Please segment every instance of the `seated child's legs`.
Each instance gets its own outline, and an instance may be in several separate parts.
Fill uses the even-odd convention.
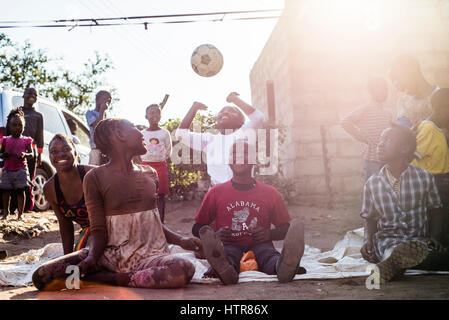
[[[40,266],[33,274],[32,279],[33,283],[37,289],[42,290],[54,280],[59,280],[66,279],[70,275],[66,273],[66,268],[71,265],[77,265],[88,256],[88,249],[82,249],[82,250],[65,255],[52,260],[45,263]]]
[[[267,274],[272,275],[277,274],[276,265],[279,259],[281,254],[276,250],[271,242],[263,242],[265,243],[254,244],[251,248],[255,255],[258,266],[258,270]]]
[[[443,205],[443,212],[442,221],[443,227],[442,238],[438,240],[445,246],[449,248],[449,173],[444,174],[435,174],[434,176],[438,191],[440,197]]]
[[[236,245],[232,244],[224,244],[224,248],[227,258],[231,264],[237,272],[238,274],[240,271],[240,262],[242,258],[243,254],[249,250],[243,246]]]
[[[412,269],[420,270],[443,271],[449,271],[449,251],[445,251],[441,252],[435,250],[431,248],[429,248],[429,252],[427,258],[418,265],[411,268]]]
[[[183,287],[191,281],[195,271],[194,265],[188,260],[172,255],[165,255],[154,259],[148,264],[144,270],[136,271],[131,273],[129,285],[130,287],[153,288],[176,288]]]

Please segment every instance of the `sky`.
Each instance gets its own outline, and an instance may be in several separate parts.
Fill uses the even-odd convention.
[[[146,31],[143,26],[79,27],[71,30],[64,28],[26,29],[1,29],[14,41],[20,43],[28,39],[35,48],[44,48],[49,56],[63,58],[58,64],[65,69],[76,71],[81,69],[88,58],[93,58],[96,51],[103,55],[107,54],[113,63],[115,69],[107,73],[105,78],[108,84],[116,88],[120,101],[113,102],[116,115],[130,120],[136,124],[147,124],[145,117],[145,109],[149,104],[161,102],[165,94],[170,95],[162,115],[162,122],[172,118],[183,118],[195,100],[207,105],[210,111],[216,113],[227,104],[226,97],[232,91],[238,92],[243,100],[251,103],[251,95],[249,77],[250,71],[260,54],[278,19],[264,20],[204,22],[184,24],[159,24],[149,25]],[[113,0],[41,0],[37,2],[21,0],[2,0],[2,10],[0,10],[0,21],[11,20],[42,20],[152,15],[271,9],[283,9],[285,0],[129,0],[125,1]],[[214,77],[201,77],[192,70],[190,60],[193,51],[199,44],[210,43],[217,47],[225,58],[222,70]]]

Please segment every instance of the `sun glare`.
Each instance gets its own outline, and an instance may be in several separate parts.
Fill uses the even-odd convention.
[[[380,0],[365,1],[363,0],[314,0],[306,3],[302,6],[304,16],[314,20],[314,22],[338,32],[345,32],[350,29],[353,32],[362,32],[368,30],[376,30],[380,28],[382,16],[382,5],[384,1]]]

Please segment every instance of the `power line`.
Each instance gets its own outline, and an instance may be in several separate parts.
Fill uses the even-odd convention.
[[[199,20],[185,20],[175,21],[153,22],[127,23],[114,23],[100,24],[94,19],[92,19],[93,23],[89,24],[80,24],[72,25],[74,24],[54,25],[0,25],[0,29],[6,29],[29,28],[62,28],[85,27],[107,27],[114,26],[141,25],[145,27],[152,24],[174,24],[189,23],[212,22],[216,22],[246,20],[258,20],[275,19],[281,16],[263,16],[261,17],[248,17],[228,19],[225,20],[221,19]]]
[[[0,21],[0,28],[59,28],[74,27],[73,23],[77,23],[76,26],[79,27],[113,26],[130,25],[144,25],[145,27],[149,24],[162,23],[160,24],[181,23],[208,22],[225,21],[225,16],[233,15],[255,13],[266,13],[271,12],[273,13],[282,11],[282,9],[268,9],[264,10],[230,11],[202,13],[182,14],[150,15],[140,16],[129,16],[102,18],[59,19],[55,20],[37,20],[29,21],[25,20],[7,21]],[[193,17],[206,17],[208,16],[221,16],[221,18],[202,20],[198,19],[167,21],[155,21],[133,22],[128,22],[134,20],[141,20],[170,18]],[[279,18],[279,16],[257,16],[255,17],[247,17],[227,18],[226,21],[239,20],[272,19],[275,18]],[[119,23],[113,21],[121,21],[121,20],[125,21]]]

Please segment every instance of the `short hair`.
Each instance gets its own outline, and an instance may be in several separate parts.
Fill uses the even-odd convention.
[[[421,74],[421,70],[419,62],[417,59],[409,55],[404,54],[399,56],[394,59],[390,72],[390,79],[394,80],[405,77],[414,78],[419,74]]]
[[[35,94],[38,95],[38,93],[36,89],[32,87],[29,87],[25,89],[23,95],[24,96],[30,91],[34,91]]]
[[[415,151],[416,151],[417,145],[416,136],[414,132],[409,128],[403,125],[398,124],[393,122],[390,126],[391,129],[396,130],[399,134],[400,139],[403,144],[409,146],[409,156],[410,156],[409,160],[410,162],[413,160]]]
[[[109,91],[103,90],[101,90],[97,92],[95,97],[96,101],[102,96],[105,95],[111,96],[111,93]]]
[[[9,134],[10,136],[9,124],[13,117],[18,116],[21,120],[24,125],[25,125],[25,121],[24,114],[22,108],[23,107],[18,107],[11,110],[7,117],[6,130],[5,134],[8,136]]]
[[[437,90],[431,97],[431,103],[432,109],[436,116],[437,115],[438,115],[449,112],[449,88],[444,88]]]
[[[49,151],[53,142],[54,143],[56,141],[64,141],[68,143],[70,145],[76,150],[76,147],[73,141],[70,137],[65,134],[61,133],[57,133],[59,134],[55,134],[55,135],[50,141],[48,145]]]
[[[109,155],[108,153],[113,147],[111,140],[112,135],[114,130],[120,125],[123,119],[119,118],[108,118],[100,121],[95,128],[94,133],[94,142],[97,148],[105,155]]]
[[[153,104],[149,105],[146,109],[146,114],[150,108],[158,108],[161,113],[161,111],[162,109],[160,105],[158,104]]]

